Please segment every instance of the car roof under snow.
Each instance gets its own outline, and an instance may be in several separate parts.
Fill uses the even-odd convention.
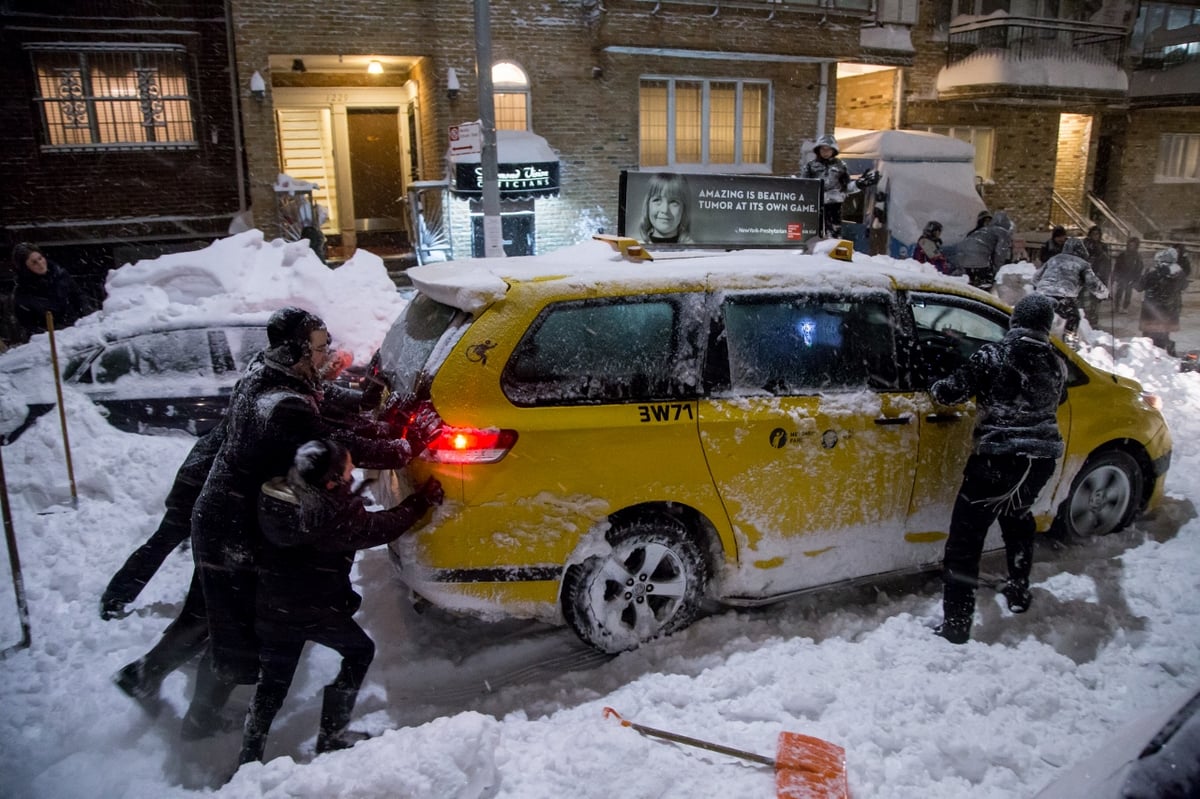
[[[708,286],[746,289],[791,287],[833,291],[889,289],[895,286],[926,286],[982,297],[989,296],[970,287],[964,278],[946,278],[924,263],[854,253],[851,263],[828,256],[836,240],[820,242],[812,255],[791,250],[752,250],[718,251],[678,250],[654,254],[654,260],[630,260],[600,241],[589,241],[541,255],[506,258],[477,258],[412,267],[405,272],[416,289],[434,300],[473,314],[504,297],[514,284],[559,282],[567,295],[577,289],[623,286],[633,291],[698,288]]]

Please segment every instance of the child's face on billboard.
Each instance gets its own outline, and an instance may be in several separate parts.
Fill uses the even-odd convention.
[[[658,195],[650,199],[648,206],[649,221],[658,236],[663,237],[675,236],[678,231],[681,220],[683,209],[682,201],[677,198],[669,198],[664,195]]]

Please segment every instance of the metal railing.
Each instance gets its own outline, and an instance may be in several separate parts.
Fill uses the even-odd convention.
[[[648,7],[648,13],[655,15],[665,12],[672,7],[693,6],[707,7],[710,11],[710,16],[719,16],[721,9],[755,9],[767,11],[773,15],[776,10],[789,10],[822,13],[832,12],[858,14],[867,14],[875,9],[876,0],[634,0],[637,4]]]
[[[982,51],[1003,51],[1019,59],[1031,59],[1041,57],[1078,60],[1122,67],[1125,49],[1126,31],[1122,26],[1100,25],[1084,22],[1016,17],[986,18],[950,25],[947,52],[948,65],[952,65]]]

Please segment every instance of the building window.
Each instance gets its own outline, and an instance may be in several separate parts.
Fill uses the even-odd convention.
[[[1158,161],[1155,178],[1156,182],[1200,182],[1200,134],[1161,134]]]
[[[956,126],[927,126],[915,125],[909,129],[920,130],[948,136],[970,143],[975,147],[975,170],[977,178],[990,182],[993,178],[995,130],[991,128]]]
[[[494,65],[492,72],[496,130],[530,130],[530,86],[525,72],[518,66],[510,62],[502,62]]]
[[[192,104],[183,47],[168,46],[132,49],[69,46],[39,46],[31,52],[38,90],[36,101],[42,118],[44,147],[63,149],[197,147]]]
[[[760,167],[762,171],[769,168],[770,136],[770,84],[764,81],[646,78],[640,82],[639,117],[640,166],[645,167],[683,166],[708,167],[715,171]]]

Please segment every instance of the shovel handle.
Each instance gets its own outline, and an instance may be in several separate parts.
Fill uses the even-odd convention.
[[[619,721],[622,726],[629,727],[644,735],[695,747],[773,767],[777,764],[775,760],[763,755],[685,736],[667,731],[645,726],[626,719],[611,707],[604,707],[603,714],[605,718],[614,717]]]

